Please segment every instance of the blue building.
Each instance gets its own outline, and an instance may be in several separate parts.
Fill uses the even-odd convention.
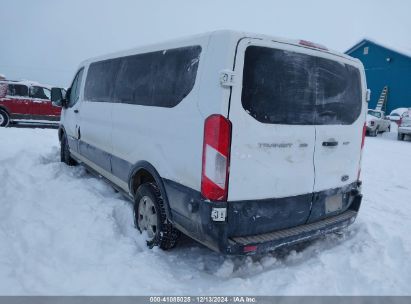
[[[367,85],[371,92],[371,99],[369,104],[369,108],[375,109],[378,103],[383,104],[382,108],[388,114],[394,109],[402,107],[408,108],[411,107],[411,52],[398,51],[367,39],[364,39],[348,50],[346,54],[361,60],[365,68],[367,80]]]

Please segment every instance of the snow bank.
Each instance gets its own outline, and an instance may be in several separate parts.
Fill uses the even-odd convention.
[[[0,224],[0,295],[79,295],[223,294],[274,295],[405,295],[411,295],[411,180],[411,142],[396,142],[394,133],[375,138],[367,138],[363,159],[364,201],[357,222],[341,236],[332,235],[307,245],[259,257],[224,257],[186,238],[173,251],[148,250],[133,226],[131,205],[103,182],[89,175],[80,167],[69,167],[59,162],[59,150],[56,130],[1,128],[0,133]]]

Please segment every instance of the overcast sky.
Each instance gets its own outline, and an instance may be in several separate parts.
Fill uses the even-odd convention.
[[[326,45],[330,48],[343,52],[364,37],[372,38],[384,44],[399,47],[411,51],[411,0],[346,0],[342,1],[320,0],[273,0],[261,1],[227,0],[213,1],[177,0],[171,1],[107,0],[0,0],[0,74],[4,74],[11,79],[28,79],[60,86],[68,86],[79,63],[86,58],[102,54],[177,37],[220,29],[236,29],[294,39],[306,39]]]

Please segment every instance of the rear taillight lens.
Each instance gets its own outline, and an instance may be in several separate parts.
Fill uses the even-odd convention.
[[[249,246],[244,246],[243,248],[243,252],[246,253],[256,252],[257,250],[257,246],[255,245],[247,245]]]
[[[202,161],[202,169],[201,192],[204,198],[215,201],[227,201],[229,169],[230,154],[231,136],[231,122],[226,118],[224,116],[215,114],[210,116],[205,120],[204,131],[203,156]]]
[[[401,126],[402,122],[402,116],[399,120],[398,125],[399,126]]]
[[[324,50],[328,51],[327,47],[324,46],[320,44],[305,40],[300,40],[299,43],[300,45],[313,48]]]

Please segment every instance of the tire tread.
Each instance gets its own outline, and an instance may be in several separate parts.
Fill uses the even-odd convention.
[[[157,207],[160,217],[160,230],[158,235],[155,239],[150,242],[147,242],[147,244],[150,248],[154,246],[158,246],[164,250],[168,250],[174,247],[177,243],[180,233],[172,224],[168,219],[166,213],[164,200],[158,187],[154,182],[141,184],[137,191],[138,193],[141,187],[147,187],[150,192],[154,195],[155,199],[155,203]],[[135,219],[136,223],[136,227],[138,228],[137,219]],[[137,199],[135,203],[137,205]],[[137,209],[137,206],[133,207]]]

